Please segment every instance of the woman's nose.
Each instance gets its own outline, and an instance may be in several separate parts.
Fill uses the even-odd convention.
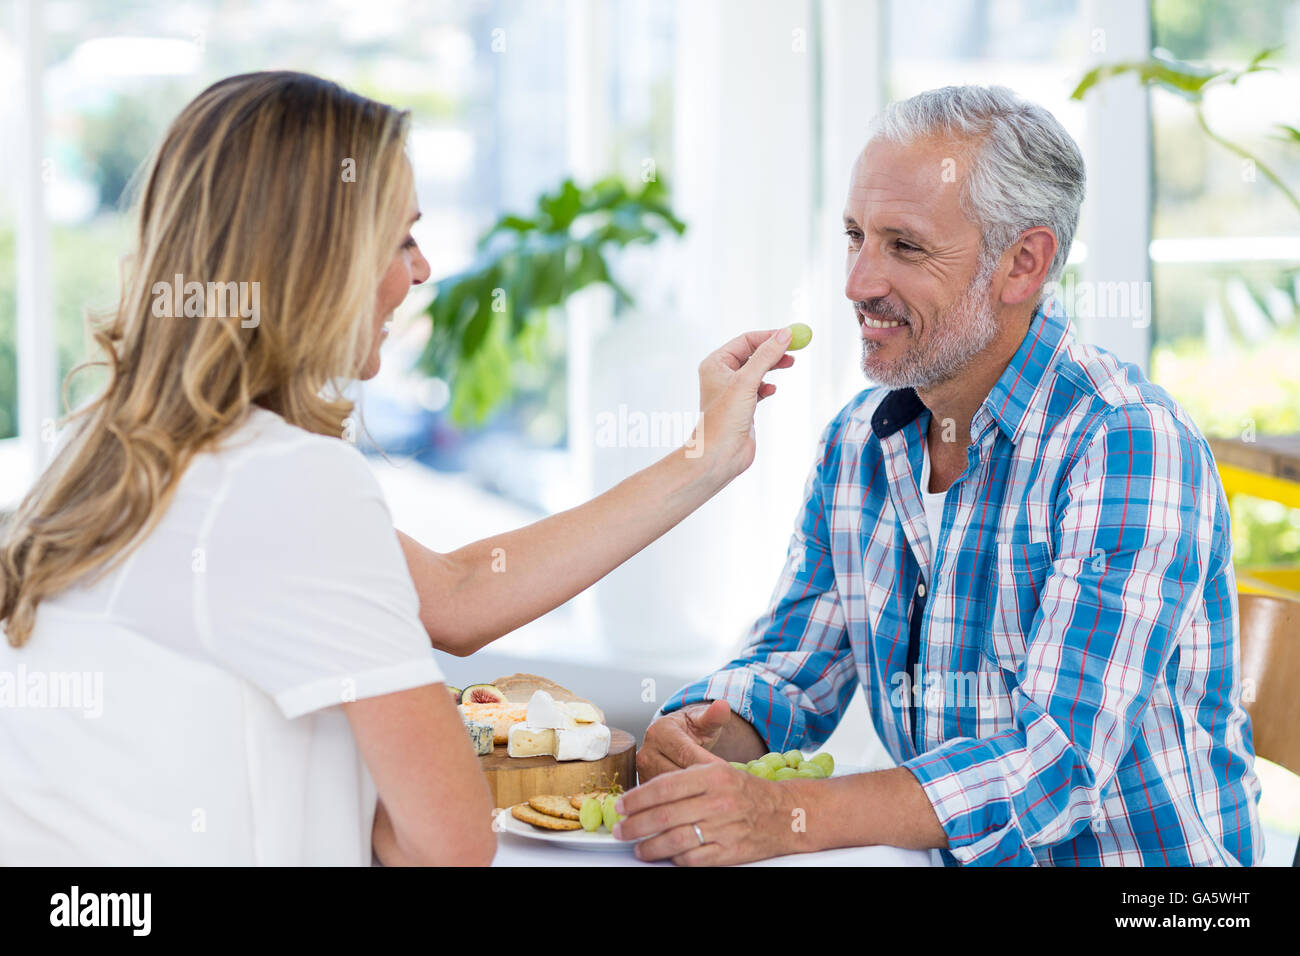
[[[431,269],[429,264],[421,251],[417,247],[416,252],[416,259],[412,266],[412,285],[418,285],[428,280],[431,274]]]

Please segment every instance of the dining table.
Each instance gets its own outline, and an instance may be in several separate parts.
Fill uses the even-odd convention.
[[[617,849],[590,850],[559,844],[540,837],[533,838],[494,826],[497,831],[498,847],[493,867],[602,867],[673,866],[672,861],[643,862],[636,857],[631,843]],[[782,856],[741,865],[767,867],[918,867],[943,866],[939,850],[916,850],[887,846],[841,848]],[[836,768],[835,776],[864,772],[876,768],[842,766]]]

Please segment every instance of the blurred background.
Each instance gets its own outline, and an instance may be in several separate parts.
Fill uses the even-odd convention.
[[[1300,131],[1300,0],[456,0],[0,0],[0,512],[14,506],[46,459],[63,402],[58,388],[88,352],[84,310],[111,306],[131,233],[123,190],[172,117],[206,85],[231,74],[278,67],[313,72],[413,112],[410,149],[423,217],[414,230],[434,277],[410,294],[385,348],[382,375],[358,389],[365,447],[401,529],[442,551],[576,504],[669,452],[691,434],[699,359],[739,331],[807,321],[815,340],[759,411],[757,463],[712,503],[583,596],[468,660],[440,659],[453,683],[484,681],[516,669],[544,673],[598,699],[616,723],[638,734],[667,694],[728,659],[775,585],[821,427],[862,385],[856,324],[843,294],[842,206],[850,168],[872,117],[885,102],[949,83],[1005,84],[1051,110],[1082,146],[1089,169],[1088,197],[1065,288],[1125,287],[1151,296],[1111,309],[1081,304],[1073,313],[1079,336],[1136,363],[1185,405],[1208,435],[1300,433]],[[1264,497],[1234,498],[1235,558],[1242,567],[1300,564],[1300,511]],[[1265,767],[1266,822],[1295,842],[1300,810],[1295,778]],[[846,762],[883,763],[860,697],[830,747]],[[1072,98],[1091,69],[1129,61],[1149,66],[1092,83]],[[93,369],[67,385],[74,406],[96,389]],[[510,307],[493,311],[481,297],[506,285]]]

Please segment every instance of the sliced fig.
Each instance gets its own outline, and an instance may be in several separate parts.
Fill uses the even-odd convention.
[[[462,693],[462,689],[451,685],[446,685],[449,692],[453,699],[459,703]]]
[[[476,703],[506,703],[506,696],[493,684],[474,684],[466,687],[462,692],[460,698],[461,704]]]

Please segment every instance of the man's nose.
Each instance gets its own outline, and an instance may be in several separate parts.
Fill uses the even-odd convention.
[[[846,295],[849,300],[856,302],[888,295],[890,287],[870,246],[865,242],[849,263],[846,284]]]

